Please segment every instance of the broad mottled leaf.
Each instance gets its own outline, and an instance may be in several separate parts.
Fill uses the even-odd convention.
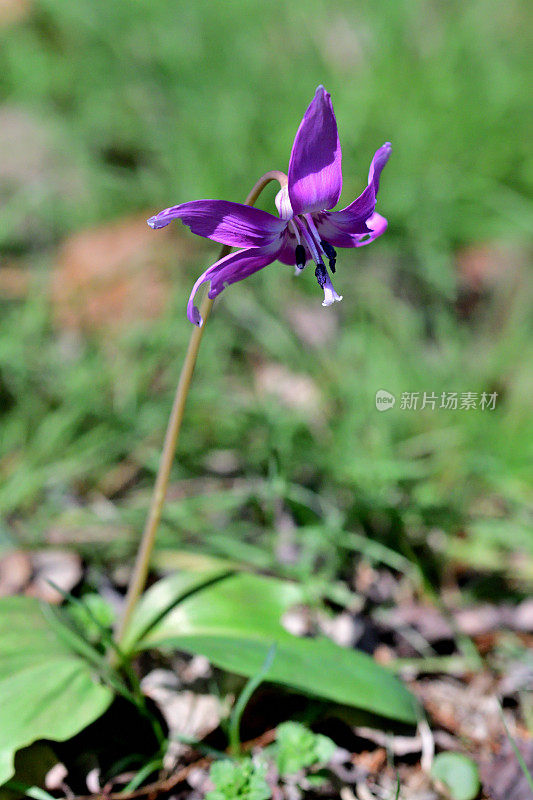
[[[101,715],[111,702],[113,694],[109,688],[100,684],[89,665],[69,649],[48,623],[37,600],[25,597],[11,597],[0,600],[0,786],[14,773],[14,755],[17,750],[39,739],[63,741],[74,735]]]
[[[206,655],[215,665],[241,675],[252,676],[259,672],[272,644],[276,643],[276,654],[268,676],[269,680],[318,697],[371,711],[387,717],[411,723],[417,722],[413,697],[396,678],[367,655],[359,651],[343,648],[324,638],[299,638],[287,632],[281,622],[282,616],[292,605],[303,601],[303,591],[298,585],[275,579],[239,573],[225,578],[186,598],[158,620],[142,637],[137,645],[137,649],[160,648],[179,648],[191,653]]]

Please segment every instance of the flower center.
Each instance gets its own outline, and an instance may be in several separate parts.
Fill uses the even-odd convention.
[[[328,260],[330,268],[335,273],[336,251],[327,241],[321,239],[315,224],[310,214],[293,217],[289,224],[294,230],[297,236],[298,244],[295,251],[295,259],[298,271],[305,267],[305,248],[301,243],[299,233],[301,233],[302,240],[306,243],[312,258],[316,265],[315,274],[318,283],[324,292],[324,300],[323,305],[329,305],[342,299],[335,291],[322,257],[324,254]]]
[[[314,239],[312,230],[306,223],[306,219],[300,215],[293,218],[293,219],[307,245],[311,255],[311,257],[317,265],[324,263],[320,254],[321,250],[319,243],[320,239],[317,235],[317,240]]]
[[[289,223],[289,228],[295,233],[299,246],[300,244],[300,238],[299,231],[301,231],[302,235],[308,246],[311,257],[315,262],[317,266],[323,263],[323,254],[327,259],[332,273],[336,272],[336,261],[337,255],[335,250],[330,243],[322,239],[310,214],[294,217]],[[300,262],[297,253],[296,262],[299,267]]]

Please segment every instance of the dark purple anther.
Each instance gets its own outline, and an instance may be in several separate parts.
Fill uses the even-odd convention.
[[[327,273],[325,265],[319,262],[315,270],[315,275],[317,279],[319,285],[322,289],[326,283],[327,277]]]
[[[336,263],[337,255],[336,251],[332,245],[328,242],[322,239],[320,243],[322,248],[322,249],[328,259],[330,269],[332,273],[336,273]]]

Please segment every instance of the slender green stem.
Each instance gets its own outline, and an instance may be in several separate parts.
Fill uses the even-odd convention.
[[[157,530],[160,521],[167,492],[170,475],[182,422],[187,398],[204,330],[214,302],[206,295],[199,310],[204,321],[202,326],[193,328],[179,380],[169,420],[156,481],[143,534],[128,588],[124,611],[116,631],[116,642],[120,646],[137,602],[144,589],[148,573]],[[253,206],[261,192],[269,182],[276,180],[284,187],[287,183],[287,175],[278,171],[270,171],[260,178],[250,192],[244,204]],[[220,258],[228,254],[232,249],[226,245],[221,248]]]
[[[238,757],[241,753],[240,726],[242,715],[251,697],[256,690],[267,677],[275,657],[276,649],[275,643],[269,648],[264,662],[260,670],[256,675],[249,679],[242,691],[230,715],[229,728],[229,748],[231,753],[234,757]]]

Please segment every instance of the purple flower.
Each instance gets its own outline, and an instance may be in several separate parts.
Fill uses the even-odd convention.
[[[276,201],[279,217],[246,205],[218,200],[197,200],[166,209],[147,221],[153,229],[162,228],[178,217],[195,234],[240,249],[222,258],[204,272],[195,283],[188,303],[187,314],[190,321],[197,325],[203,324],[200,314],[193,302],[200,284],[210,281],[209,297],[214,298],[229,285],[245,278],[277,260],[295,267],[298,275],[309,260],[314,261],[316,278],[324,293],[323,305],[328,306],[343,299],[335,292],[324,258],[328,261],[331,272],[335,273],[336,255],[335,247],[357,247],[370,243],[387,229],[387,220],[374,211],[381,172],[391,153],[391,144],[387,143],[377,150],[371,162],[367,186],[359,197],[341,211],[330,211],[338,202],[342,188],[341,149],[330,95],[320,85],[305,114],[295,137],[290,158],[287,183],[277,194]]]

